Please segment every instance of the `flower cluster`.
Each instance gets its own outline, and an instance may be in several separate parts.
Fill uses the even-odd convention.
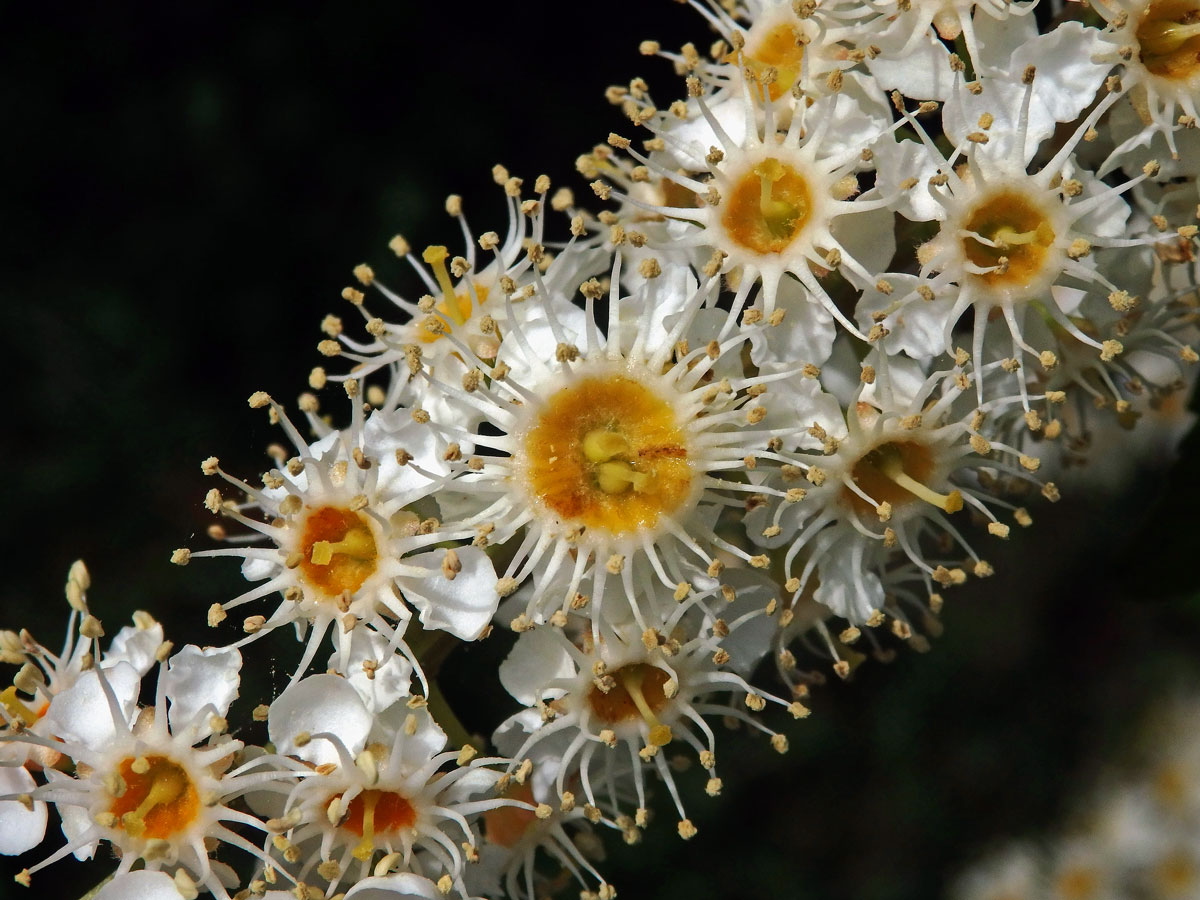
[[[541,897],[576,882],[588,898],[616,895],[597,867],[597,835],[611,829],[631,844],[664,813],[685,840],[696,833],[678,771],[698,764],[711,797],[721,792],[717,726],[737,724],[786,752],[785,723],[808,715],[805,698],[826,667],[846,678],[865,645],[882,657],[895,640],[924,647],[949,588],[993,574],[988,549],[1065,490],[1110,488],[1141,462],[1169,455],[1187,427],[1196,340],[1200,9],[1179,0],[1095,0],[1053,14],[1047,5],[938,0],[693,0],[715,35],[709,51],[641,44],[682,75],[681,98],[660,106],[642,78],[607,92],[631,124],[577,160],[602,208],[590,209],[542,175],[529,184],[497,165],[508,221],[476,234],[455,195],[445,205],[463,229],[462,251],[390,241],[414,289],[363,263],[342,295],[362,323],[326,316],[319,365],[292,412],[263,390],[248,399],[285,433],[259,483],[205,460],[214,545],[176,550],[172,561],[235,557],[249,587],[207,610],[215,647],[173,650],[147,615],[101,651],[101,624],[86,611],[84,569],[72,570],[67,649],[56,657],[26,634],[4,634],[4,659],[23,665],[3,702],[0,850],[15,854],[38,844],[53,805],[68,841],[40,864],[108,844],[122,860],[113,894],[250,896]],[[228,734],[243,652],[287,624],[301,641],[285,691],[253,715],[270,738],[259,747]],[[471,735],[437,684],[465,647],[484,639],[510,642],[500,669],[470,676],[498,680],[514,701],[509,711],[470,710],[492,735]],[[222,844],[245,851],[241,870],[217,858]],[[153,671],[158,685],[143,706],[140,681]]]
[[[1162,707],[1142,737],[1150,753],[1116,782],[1106,784],[1073,813],[1073,822],[1059,835],[1041,845],[1015,844],[985,859],[961,876],[953,894],[956,900],[1069,900],[1073,898],[1155,898],[1173,900],[1195,897],[1200,890],[1200,851],[1194,838],[1200,823],[1200,748],[1195,722],[1200,713],[1195,696]]]

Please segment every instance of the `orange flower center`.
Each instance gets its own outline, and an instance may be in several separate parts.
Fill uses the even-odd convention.
[[[1141,63],[1153,74],[1170,80],[1187,80],[1200,69],[1200,5],[1193,0],[1162,0],[1148,5],[1136,30]]]
[[[489,842],[507,848],[512,848],[524,837],[530,827],[538,821],[534,810],[508,806],[502,806],[486,810],[483,814],[485,836]],[[530,784],[514,784],[504,792],[504,797],[536,805]]]
[[[625,375],[585,378],[551,395],[525,439],[526,473],[537,500],[562,520],[619,534],[655,525],[659,517],[678,508],[690,494],[692,475],[685,441],[671,405],[645,385]]]
[[[799,236],[811,217],[812,197],[808,181],[791,166],[774,158],[767,158],[745,173],[733,186],[724,202],[721,222],[736,244],[759,254],[781,253]]]
[[[369,860],[375,849],[374,840],[378,834],[393,834],[414,827],[417,817],[416,810],[406,798],[394,792],[377,790],[367,790],[358,794],[350,801],[345,815],[339,823],[340,827],[361,839],[352,854],[361,860]],[[339,801],[342,795],[335,795],[329,802]]]
[[[943,496],[926,485],[935,472],[934,458],[926,446],[918,442],[898,441],[883,444],[873,449],[858,460],[852,468],[851,477],[855,484],[877,504],[888,503],[894,508],[922,500],[952,514],[963,507],[962,495],[957,490]],[[848,487],[843,487],[843,499],[862,515],[874,515],[877,509]]]
[[[658,715],[669,703],[664,687],[671,678],[666,671],[646,663],[635,663],[623,667],[610,674],[611,681],[606,681],[607,691],[594,684],[589,690],[587,701],[594,715],[602,722],[612,725],[643,719],[650,727],[649,740],[653,746],[663,746],[672,740],[671,728],[659,722]]]
[[[1018,192],[1004,191],[989,198],[973,211],[965,224],[965,231],[973,233],[961,239],[966,257],[976,266],[994,270],[973,276],[995,286],[1002,287],[1027,285],[1040,273],[1056,236],[1044,213]],[[976,239],[976,234],[990,243]]]
[[[113,799],[108,811],[116,817],[116,825],[134,837],[149,839],[169,839],[187,828],[196,818],[200,808],[198,792],[187,772],[176,762],[162,755],[124,759],[119,765],[118,773],[125,785],[124,793]]]
[[[773,101],[777,100],[792,88],[801,75],[805,38],[799,26],[793,22],[783,22],[772,27],[756,39],[752,34],[750,40],[754,47],[744,53],[744,63],[760,80],[768,69],[773,69],[775,77],[767,87],[768,97]],[[739,63],[738,52],[733,52],[724,57],[723,62]]]
[[[365,517],[360,513],[341,507],[325,506],[314,510],[306,517],[300,549],[303,558],[299,568],[309,583],[332,598],[347,592],[354,594],[375,571],[378,559],[378,551],[373,531]]]

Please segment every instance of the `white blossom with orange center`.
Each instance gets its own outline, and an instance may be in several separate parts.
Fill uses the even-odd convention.
[[[246,504],[226,503],[217,491],[209,491],[208,508],[249,528],[252,540],[266,540],[273,546],[258,546],[241,536],[222,549],[175,553],[177,563],[196,557],[232,556],[243,560],[243,576],[261,583],[233,600],[210,608],[209,625],[219,625],[230,609],[278,593],[283,597],[270,616],[251,616],[243,621],[244,637],[239,646],[283,625],[297,624],[301,638],[308,629],[306,647],[293,677],[299,677],[312,662],[326,633],[332,629],[339,653],[339,671],[346,671],[354,629],[364,625],[390,638],[381,663],[397,648],[408,657],[421,678],[425,677],[402,638],[415,609],[425,628],[448,631],[463,640],[474,640],[486,626],[495,608],[491,588],[496,575],[481,549],[425,550],[444,539],[437,531],[436,507],[426,499],[448,470],[445,460],[434,455],[431,437],[406,411],[376,411],[364,422],[361,404],[354,403],[354,422],[345,431],[332,431],[309,412],[309,420],[324,435],[310,444],[299,433],[280,406],[263,395],[254,396],[251,404],[267,406],[285,429],[297,455],[290,458],[281,450],[259,489],[225,473],[215,458],[204,461],[204,472],[220,476],[247,495]]]
[[[808,302],[856,336],[865,338],[829,295],[820,279],[834,269],[856,287],[874,284],[880,269],[890,262],[893,252],[891,200],[874,191],[852,200],[860,189],[855,172],[864,165],[863,148],[887,136],[893,126],[887,121],[869,124],[863,137],[847,146],[836,129],[839,106],[856,103],[839,92],[801,107],[781,134],[769,105],[760,124],[757,120],[759,104],[747,97],[741,108],[745,119],[744,137],[735,139],[718,122],[699,93],[699,81],[691,79],[688,88],[717,139],[717,145],[685,161],[684,174],[637,151],[625,137],[610,135],[610,142],[657,175],[691,192],[697,201],[687,206],[657,206],[598,181],[592,187],[601,198],[614,197],[628,206],[693,225],[663,248],[671,252],[688,249],[713,269],[724,273],[736,290],[733,307],[737,312],[746,306],[754,289],[761,283],[761,313],[771,321],[782,281],[794,278],[802,287]],[[670,133],[652,121],[645,123],[670,147]],[[650,235],[646,244],[656,250],[658,246]]]
[[[779,128],[787,128],[797,107],[839,91],[845,101],[826,111],[837,118],[829,139],[843,147],[855,146],[866,135],[869,140],[891,123],[886,98],[873,79],[854,67],[864,54],[850,48],[867,40],[869,11],[857,3],[829,2],[809,4],[790,0],[753,0],[740,6],[734,14],[716,1],[692,4],[721,37],[706,57],[689,44],[678,53],[661,48],[655,41],[642,44],[643,53],[657,53],[697,79],[709,115],[703,114],[696,100],[677,102],[656,117],[655,130],[663,133],[666,144],[657,157],[688,168],[719,143],[719,129],[740,144],[752,125],[746,114],[747,95],[753,95],[760,106],[769,106]],[[627,91],[609,95],[632,118],[646,115],[654,106],[642,81],[636,78]],[[759,108],[754,115],[761,119],[765,113]]]
[[[742,377],[737,357],[746,338],[734,315],[707,308],[715,298],[717,278],[700,285],[689,274],[681,282],[669,269],[646,281],[635,299],[621,297],[619,257],[608,299],[608,336],[597,327],[594,307],[604,296],[596,284],[585,285],[587,313],[577,332],[551,316],[547,326],[558,342],[553,358],[540,356],[523,327],[509,331],[494,365],[476,361],[488,378],[468,394],[490,428],[472,434],[453,422],[430,422],[431,431],[446,445],[470,442],[482,449],[478,456],[452,463],[456,477],[438,493],[443,509],[456,511],[443,525],[444,535],[485,545],[519,542],[491,596],[510,594],[530,578],[533,584],[524,598],[524,617],[538,621],[588,607],[596,618],[639,615],[634,582],[650,577],[669,588],[710,577],[719,549],[750,562],[749,554],[715,534],[711,526],[721,505],[739,505],[753,487],[723,474],[744,467],[746,457],[765,452],[772,433],[762,426],[757,398],[777,376]],[[689,343],[696,324],[704,310],[722,322],[705,342]],[[717,377],[723,366],[738,366],[736,376]],[[642,313],[636,319],[622,311],[627,303]],[[614,594],[626,602],[606,608]]]
[[[957,352],[955,328],[968,311],[973,311],[968,345],[976,367],[977,400],[983,404],[985,382],[980,373],[990,358],[1012,358],[1006,372],[1018,372],[1024,363],[1052,369],[1056,362],[1053,347],[1034,347],[1025,336],[1027,317],[1045,316],[1108,363],[1124,350],[1117,340],[1098,341],[1071,321],[1083,295],[1096,290],[1117,304],[1118,286],[1096,265],[1096,251],[1148,246],[1160,239],[1157,234],[1127,235],[1128,206],[1120,196],[1158,171],[1153,168],[1116,186],[1106,185],[1078,164],[1073,155],[1078,145],[1119,98],[1117,92],[1104,95],[1053,156],[1033,174],[1026,173],[1042,139],[1052,132],[1053,120],[1032,121],[1030,111],[1040,77],[1031,69],[1020,79],[989,78],[978,97],[959,85],[945,112],[946,129],[960,144],[944,157],[913,118],[923,144],[908,143],[907,155],[922,160],[908,172],[892,169],[893,180],[906,176],[912,196],[906,215],[941,222],[938,234],[918,249],[919,272],[916,278],[886,276],[866,294],[855,312],[861,324],[872,327],[883,344],[926,359]],[[988,338],[988,324],[1003,318],[1010,342]],[[1031,408],[1024,376],[1016,379],[1025,411]]]
[[[1176,133],[1197,128],[1198,117],[1196,98],[1200,90],[1200,3],[1190,0],[1095,0],[1089,4],[1108,24],[1101,53],[1096,55],[1101,62],[1121,66],[1120,76],[1140,126],[1114,149],[1100,171],[1103,175],[1122,163],[1122,158],[1138,147],[1148,145],[1155,134],[1163,137],[1172,157],[1179,157]]]
[[[238,765],[243,743],[226,736],[224,717],[237,693],[241,656],[235,649],[200,649],[189,644],[159,668],[155,704],[147,709],[125,708],[114,692],[105,669],[95,670],[100,690],[82,681],[58,694],[53,701],[62,733],[53,743],[29,732],[0,739],[53,747],[73,764],[73,776],[47,769],[48,782],[23,793],[28,800],[53,805],[61,818],[67,843],[21,876],[22,881],[67,854],[89,859],[103,841],[119,856],[118,875],[140,865],[149,870],[184,870],[192,880],[223,900],[230,898],[224,885],[233,871],[209,856],[220,843],[233,845],[267,862],[268,856],[227,825],[232,824],[265,830],[261,822],[229,805],[248,790],[265,790],[290,774],[290,769],[269,755]],[[169,645],[163,644],[158,657],[165,660]],[[8,794],[4,801],[21,799]]]
[[[268,725],[272,741],[282,751],[298,757],[308,765],[287,796],[281,816],[271,822],[277,833],[268,846],[285,859],[299,862],[297,879],[310,882],[315,875],[329,884],[331,894],[345,883],[403,868],[439,881],[445,877],[462,894],[463,867],[475,855],[478,839],[472,824],[482,813],[521,804],[492,794],[500,773],[491,767],[509,760],[475,758],[473,749],[446,750],[447,737],[425,708],[401,698],[386,709],[372,713],[348,681],[334,675],[315,675],[294,683],[271,704]]]
[[[1006,537],[1010,527],[1000,522],[992,508],[1008,509],[1012,505],[995,493],[1005,481],[1039,485],[1034,477],[1039,461],[979,432],[988,415],[1007,409],[1014,401],[1009,397],[981,410],[962,400],[971,383],[961,370],[925,372],[915,362],[872,354],[866,359],[870,383],[862,383],[846,407],[811,379],[795,380],[771,402],[786,404],[792,421],[803,423],[784,443],[800,450],[773,475],[785,500],[763,504],[745,516],[749,539],[769,549],[787,547],[783,560],[785,589],[796,601],[816,581],[813,598],[853,623],[870,621],[885,604],[885,587],[897,557],[905,557],[922,572],[929,593],[963,580],[965,572],[940,564],[945,553],[931,537],[943,537],[972,561],[974,574],[982,576],[992,572],[959,530],[956,515],[968,507],[988,520],[990,533]]]
[[[654,771],[666,786],[679,815],[680,835],[689,839],[694,833],[666,756],[668,746],[690,747],[708,773],[710,796],[721,790],[716,770],[716,737],[705,717],[730,717],[770,737],[781,753],[787,742],[751,713],[763,710],[769,702],[786,709],[798,718],[808,714],[804,707],[751,687],[733,667],[732,658],[740,656],[747,674],[757,660],[752,645],[766,643],[737,632],[765,619],[777,589],[766,576],[745,569],[748,578],[736,592],[738,605],[732,607],[733,588],[693,594],[679,602],[665,589],[649,585],[642,607],[662,612],[649,629],[601,627],[596,640],[594,623],[576,622],[565,630],[543,625],[522,634],[498,673],[507,691],[530,709],[515,715],[497,729],[497,742],[517,760],[532,758],[536,766],[544,762],[554,774],[554,792],[559,801],[628,810],[628,792],[637,808],[632,827],[646,825],[646,775]]]
[[[64,728],[52,713],[54,697],[82,681],[89,684],[89,690],[98,694],[99,687],[94,670],[97,666],[106,670],[111,685],[123,708],[132,708],[140,680],[155,663],[154,654],[163,641],[162,627],[147,612],[134,613],[134,625],[120,628],[98,661],[93,657],[91,642],[81,637],[79,629],[88,611],[86,592],[90,584],[88,570],[82,561],[77,561],[70,567],[65,592],[71,610],[62,647],[57,653],[40,643],[27,631],[0,631],[0,661],[21,666],[9,687],[0,690],[0,721],[5,723],[0,735],[14,730],[27,731],[51,739]],[[8,744],[0,748],[0,758],[8,765],[29,765],[32,770],[55,765],[59,755],[51,748],[20,744]]]
[[[494,176],[505,192],[509,220],[503,236],[491,231],[475,237],[463,214],[461,197],[450,197],[446,208],[459,222],[464,238],[463,256],[452,256],[446,246],[434,245],[415,252],[404,238],[396,236],[389,246],[412,265],[426,294],[414,303],[384,285],[371,267],[362,264],[354,270],[358,285],[344,290],[344,296],[362,313],[368,335],[364,342],[348,334],[339,319],[326,319],[327,332],[335,341],[321,344],[322,352],[354,362],[349,373],[327,376],[331,381],[364,380],[379,370],[387,375],[385,409],[420,406],[441,417],[469,417],[475,414],[473,408],[444,393],[431,394],[423,378],[414,378],[416,367],[445,385],[458,387],[472,368],[457,346],[462,343],[481,359],[494,359],[511,314],[523,320],[545,316],[539,304],[518,302],[510,307],[503,300],[508,294],[523,302],[535,280],[549,284],[551,299],[607,266],[607,254],[593,246],[572,242],[555,254],[544,246],[550,179],[538,178],[533,198],[522,200],[522,182],[497,166]],[[372,314],[360,288],[379,290],[405,318],[397,324]],[[558,196],[552,201],[555,211],[567,209]]]

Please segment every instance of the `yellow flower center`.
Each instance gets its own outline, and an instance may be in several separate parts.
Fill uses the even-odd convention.
[[[653,746],[664,746],[672,740],[672,728],[659,722],[658,715],[670,702],[663,688],[670,676],[662,669],[643,663],[636,663],[619,668],[610,674],[612,680],[609,690],[605,691],[598,685],[593,685],[589,690],[587,699],[593,713],[601,722],[611,725],[642,719],[650,726],[649,743]]]
[[[526,472],[532,491],[540,503],[563,521],[620,534],[655,525],[659,517],[677,509],[690,495],[692,475],[687,446],[671,405],[644,384],[625,375],[585,378],[551,396],[525,438]]]
[[[738,180],[724,201],[722,224],[732,239],[741,246],[760,254],[779,253],[785,250],[801,232],[810,219],[812,210],[812,194],[807,180],[791,166],[774,158],[767,158],[747,172]]]
[[[122,795],[114,798],[108,810],[116,819],[116,826],[137,838],[167,840],[189,827],[197,817],[200,807],[199,796],[195,786],[183,767],[169,758],[161,756],[126,758],[119,764],[118,773],[125,786]]]
[[[1161,0],[1148,5],[1136,30],[1140,51],[1140,61],[1152,74],[1171,80],[1187,80],[1200,69],[1200,5],[1193,0]]]
[[[962,494],[956,490],[943,495],[928,487],[926,483],[934,473],[934,459],[928,448],[921,443],[908,441],[899,441],[882,444],[861,457],[852,469],[851,476],[856,485],[877,504],[887,503],[897,508],[915,501],[923,501],[949,513],[957,512],[963,505]],[[843,491],[843,498],[862,515],[875,515],[876,509],[855,492],[846,487]]]
[[[345,592],[355,593],[377,568],[378,550],[372,529],[362,514],[345,508],[326,506],[311,511],[306,518],[300,548],[302,559],[299,568],[309,583],[331,597],[341,596]]]
[[[1040,273],[1056,236],[1043,211],[1016,191],[1004,191],[990,197],[973,211],[965,223],[965,231],[972,233],[962,238],[962,244],[966,257],[975,265],[993,271],[973,276],[995,286],[1002,287],[1027,285]]]
[[[744,65],[749,68],[760,81],[769,69],[774,71],[774,79],[766,86],[770,100],[775,101],[791,90],[801,74],[805,38],[799,26],[793,22],[783,22],[772,27],[758,38],[751,35],[750,42],[752,46],[743,56]],[[723,62],[739,63],[737,51],[725,56]]]

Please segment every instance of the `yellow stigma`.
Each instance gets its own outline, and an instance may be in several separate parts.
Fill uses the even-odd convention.
[[[808,224],[812,209],[812,198],[809,185],[805,178],[791,166],[774,158],[767,158],[747,172],[736,182],[723,202],[722,223],[731,238],[743,247],[762,254],[783,252]]]
[[[462,326],[469,320],[474,308],[470,289],[456,294],[446,261],[449,256],[448,248],[440,245],[432,245],[423,250],[422,259],[432,267],[435,278],[442,292],[442,298],[434,308],[443,320],[438,327],[432,328],[423,323],[418,324],[418,339],[423,343],[432,343],[453,330],[453,326]],[[489,294],[486,286],[475,284],[475,293],[481,306]]]
[[[39,714],[30,709],[18,696],[16,686],[11,686],[0,692],[0,706],[3,706],[11,718],[19,718],[27,727],[35,724],[39,718]]]
[[[362,514],[345,508],[326,506],[311,511],[305,519],[303,535],[300,544],[301,559],[300,570],[308,582],[326,594],[335,597],[347,592],[354,593],[376,569],[378,558],[378,549],[372,528]]]
[[[673,739],[671,727],[661,723],[657,716],[667,705],[669,701],[663,688],[670,677],[663,669],[644,663],[635,663],[620,668],[611,674],[614,683],[606,692],[596,685],[589,690],[588,701],[592,711],[601,722],[611,725],[641,719],[650,727],[648,741],[651,746],[663,747]]]
[[[654,525],[662,514],[670,514],[691,495],[692,475],[685,438],[671,405],[650,388],[627,375],[584,378],[548,398],[524,439],[524,473],[532,494],[544,507],[565,522],[619,534]]]
[[[182,766],[167,757],[151,756],[124,759],[117,769],[124,788],[120,796],[114,798],[108,810],[115,817],[119,827],[135,838],[166,840],[185,829],[196,819],[200,808],[199,796],[194,784]]]
[[[413,827],[417,819],[416,811],[407,799],[392,791],[366,790],[356,795],[349,803],[344,818],[339,822],[340,827],[361,838],[352,852],[355,858],[364,862],[370,859],[375,851],[375,835],[392,833]],[[330,802],[339,801],[342,795],[336,795]]]
[[[968,260],[976,266],[993,271],[971,276],[996,286],[1022,286],[1028,284],[1040,274],[1056,236],[1043,211],[1016,191],[1004,191],[988,198],[974,209],[965,223],[966,234],[962,239],[963,250]]]
[[[1163,0],[1148,5],[1136,30],[1140,62],[1154,75],[1173,80],[1188,79],[1200,69],[1200,5],[1193,0]]]
[[[916,500],[926,502],[948,513],[955,513],[963,508],[962,494],[956,489],[947,494],[937,493],[925,483],[933,475],[934,461],[929,449],[918,442],[888,442],[875,448],[860,459],[853,468],[851,477],[861,490],[877,504],[887,503],[896,508]],[[843,496],[862,514],[875,515],[876,509],[847,487]]]

